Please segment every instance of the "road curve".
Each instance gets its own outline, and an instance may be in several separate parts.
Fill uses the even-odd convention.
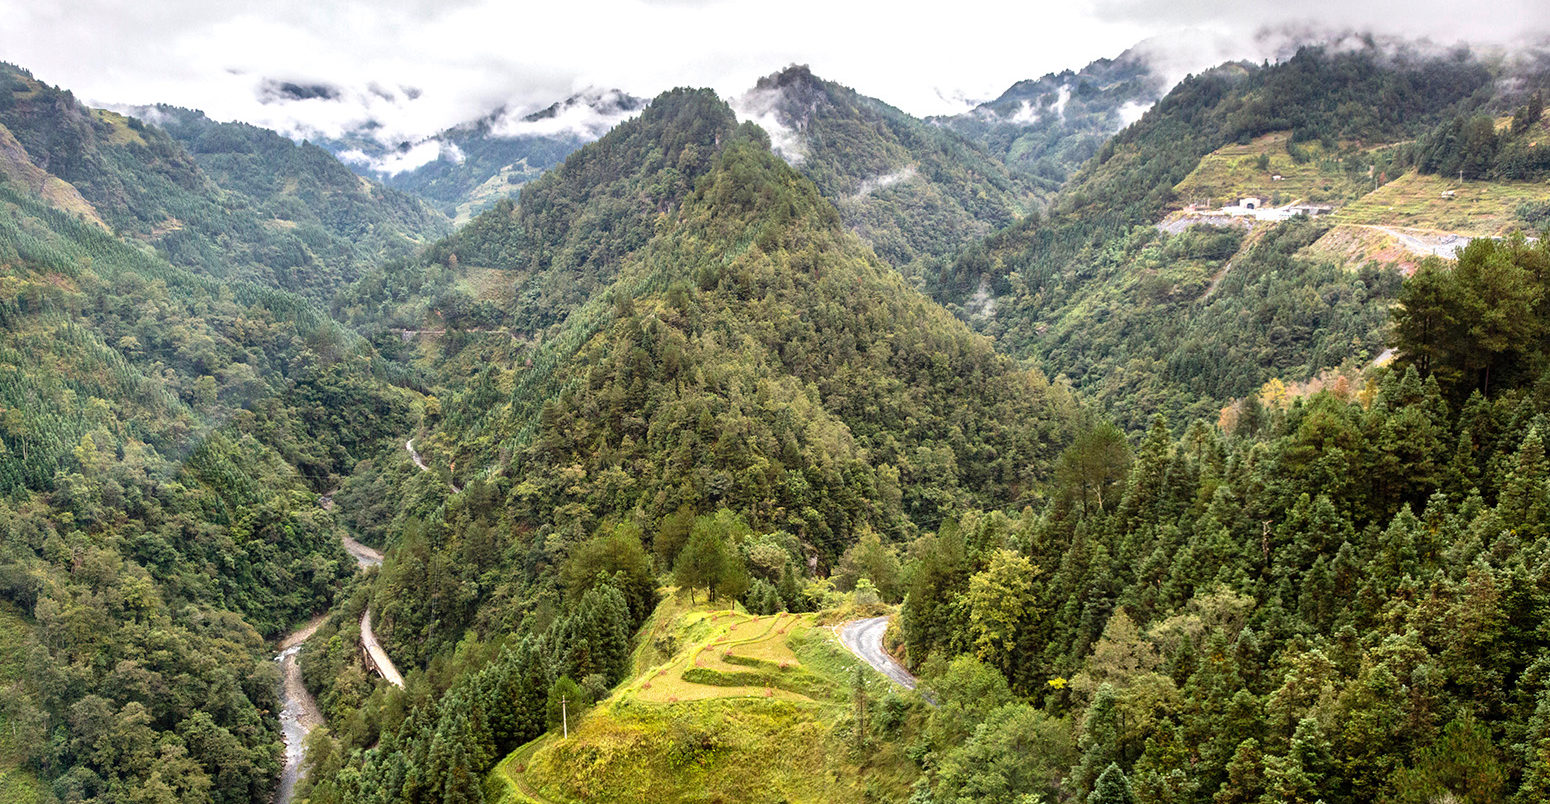
[[[422,457],[415,449],[412,438],[407,440],[405,446],[411,457],[415,465],[422,471],[429,471],[429,467],[424,463]]]
[[[383,555],[378,551],[361,543],[346,535],[341,535],[342,544],[346,550],[357,562],[359,569],[363,571],[369,567],[380,566],[383,562]]]
[[[907,689],[916,689],[917,679],[884,649],[882,642],[889,618],[885,616],[845,622],[838,627],[838,633],[841,643],[849,650],[888,678]]]
[[[414,463],[422,472],[427,472],[431,471],[429,466],[424,462],[423,457],[413,446],[413,440],[409,439],[405,445],[407,451],[409,452]],[[462,489],[456,483],[449,480],[448,485],[454,494],[461,493]]]
[[[402,689],[405,685],[403,679],[384,650],[376,639],[371,627],[371,613],[369,609],[363,613],[361,621],[361,639],[363,645],[380,675],[390,683]]]

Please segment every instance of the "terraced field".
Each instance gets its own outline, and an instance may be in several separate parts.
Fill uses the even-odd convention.
[[[756,697],[789,700],[812,700],[827,683],[804,668],[787,641],[794,629],[799,633],[811,627],[812,615],[783,614],[759,617],[727,611],[704,614],[699,622],[686,622],[693,631],[697,625],[708,625],[708,635],[680,651],[675,658],[625,689],[624,693],[644,702],[663,703],[735,697]]]
[[[1550,182],[1459,182],[1455,179],[1408,173],[1338,210],[1329,218],[1333,223],[1381,226],[1471,236],[1499,236],[1525,226],[1518,213],[1519,207],[1527,203],[1550,201]]]
[[[813,614],[754,616],[730,610],[708,611],[669,597],[641,632],[632,679],[579,718],[573,712],[568,740],[553,731],[509,754],[485,779],[486,800],[498,804],[576,804],[587,801],[651,804],[664,801],[736,801],[754,804],[845,804],[906,799],[918,770],[904,751],[909,739],[884,742],[865,759],[853,753],[847,734],[853,680],[861,667],[875,696],[890,694],[897,689],[859,662]]]
[[[1354,179],[1344,171],[1337,154],[1325,151],[1317,141],[1298,145],[1307,158],[1301,162],[1294,160],[1287,149],[1290,131],[1263,135],[1247,144],[1226,146],[1205,156],[1196,168],[1174,188],[1180,203],[1203,203],[1212,207],[1235,203],[1242,197],[1258,197],[1278,205],[1295,201],[1338,204],[1357,197],[1372,189],[1371,181]],[[1259,167],[1263,155],[1266,167]]]

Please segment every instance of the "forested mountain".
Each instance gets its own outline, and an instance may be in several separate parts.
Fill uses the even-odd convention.
[[[413,252],[426,238],[445,232],[445,221],[421,203],[400,194],[361,182],[318,148],[293,143],[271,132],[239,124],[214,124],[195,112],[165,109],[147,115],[167,118],[178,130],[178,138],[139,119],[80,105],[69,91],[45,85],[18,68],[0,64],[0,123],[19,147],[8,152],[13,161],[24,160],[56,181],[72,186],[89,208],[66,209],[103,220],[115,233],[151,244],[168,262],[209,276],[252,281],[322,299],[354,279],[367,265]]]
[[[968,742],[937,741],[933,800],[954,802],[1028,792],[1063,798],[1125,785],[1137,802],[1540,800],[1546,796],[1546,638],[1540,624],[1547,601],[1547,467],[1544,459],[1547,249],[1517,241],[1502,245],[1479,241],[1464,252],[1455,271],[1432,263],[1401,293],[1400,362],[1357,393],[1342,388],[1268,409],[1255,406],[1223,430],[1196,421],[1177,439],[1159,416],[1134,452],[1100,430],[1080,437],[1062,459],[1062,484],[1043,516],[968,515],[910,548],[916,559],[901,620],[903,641],[913,659],[973,654],[942,675],[955,730]],[[1436,332],[1412,324],[1430,314],[1458,322],[1440,353]],[[1045,750],[986,756],[1031,733],[1040,735]],[[1523,326],[1507,335],[1497,324],[1505,314]]]
[[[1225,401],[1254,392],[1269,379],[1300,380],[1347,362],[1370,360],[1381,350],[1384,311],[1399,283],[1398,274],[1373,266],[1357,270],[1298,252],[1322,234],[1321,221],[1295,221],[1245,237],[1241,229],[1214,231],[1208,226],[1176,234],[1155,225],[1182,203],[1174,189],[1205,155],[1227,143],[1246,142],[1268,132],[1291,131],[1291,144],[1319,141],[1342,151],[1342,171],[1366,176],[1373,163],[1359,145],[1417,138],[1471,103],[1476,94],[1491,92],[1492,70],[1466,51],[1445,55],[1388,55],[1374,47],[1336,52],[1308,47],[1284,62],[1264,67],[1229,64],[1185,80],[1132,126],[1112,138],[1039,216],[1030,217],[975,246],[932,282],[933,293],[1015,354],[1031,355],[1099,400],[1129,427],[1140,427],[1159,410],[1177,422],[1210,415]]]
[[[294,233],[323,262],[350,264],[349,272],[340,278],[340,284],[352,281],[362,270],[386,260],[411,255],[428,242],[447,234],[451,228],[445,219],[414,196],[360,179],[320,146],[307,142],[298,144],[274,132],[242,123],[216,123],[200,112],[166,105],[134,110],[179,141],[207,176],[220,188],[248,202],[257,216]]]
[[[1095,154],[1107,139],[1137,119],[1169,89],[1141,51],[1129,50],[1114,59],[1099,59],[1076,71],[1069,70],[1015,83],[998,97],[962,114],[932,120],[964,135],[1004,161],[1009,169],[1036,177],[1047,191],[1058,190],[1071,174]]]
[[[966,505],[1014,506],[1041,499],[1055,450],[1067,437],[1077,411],[1065,392],[1008,360],[904,282],[852,235],[814,185],[774,155],[761,129],[733,126],[731,110],[709,92],[674,91],[660,97],[638,118],[576,153],[510,210],[497,209],[428,253],[436,259],[476,253],[484,265],[512,265],[517,282],[544,279],[523,269],[557,242],[592,242],[600,231],[627,232],[637,210],[624,206],[605,218],[544,216],[557,199],[612,199],[615,185],[652,188],[651,227],[631,251],[598,259],[598,287],[513,371],[489,370],[461,392],[439,398],[440,417],[424,440],[463,491],[448,498],[444,483],[420,483],[400,504],[390,531],[399,534],[371,599],[394,654],[422,665],[467,639],[459,659],[420,680],[452,691],[401,716],[375,713],[378,704],[333,692],[337,717],[352,723],[346,746],[368,746],[364,771],[315,788],[315,800],[434,799],[471,766],[474,773],[534,732],[528,703],[557,677],[619,679],[623,666],[574,645],[605,640],[609,618],[589,613],[594,594],[617,594],[630,603],[627,629],[640,625],[654,596],[649,555],[668,568],[699,539],[763,556],[762,575],[708,581],[730,596],[773,595],[777,606],[806,607],[810,567],[832,567],[862,532],[905,539]],[[479,672],[476,658],[516,644],[525,633],[530,642]],[[447,732],[471,716],[490,724],[491,731]],[[508,690],[494,711],[484,708],[492,689]],[[605,583],[592,568],[630,571]],[[457,744],[432,759],[424,753],[449,739]],[[337,651],[314,662],[348,660]]]
[[[587,142],[597,139],[617,124],[638,113],[646,101],[616,90],[594,90],[574,95],[535,112],[520,114],[503,108],[419,142],[403,142],[395,149],[384,148],[369,129],[324,145],[354,169],[386,185],[429,200],[451,218],[466,220],[499,200],[510,197]]]
[[[767,128],[779,154],[814,182],[822,194],[838,208],[846,224],[867,241],[882,258],[913,276],[935,269],[936,261],[953,256],[959,249],[1012,222],[1035,206],[1041,187],[1009,171],[1003,163],[963,137],[838,84],[815,77],[807,67],[796,66],[759,80],[755,88],[735,101],[741,116]]]

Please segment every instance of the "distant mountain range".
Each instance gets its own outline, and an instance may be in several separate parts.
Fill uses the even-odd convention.
[[[503,107],[419,141],[405,141],[389,147],[373,136],[376,126],[368,125],[340,138],[318,143],[360,174],[432,202],[450,217],[463,221],[554,166],[585,143],[596,140],[619,123],[638,114],[647,101],[617,90],[591,89],[571,96],[536,112],[526,113]]]
[[[1031,175],[1047,185],[1058,187],[1112,135],[1139,119],[1170,87],[1167,79],[1154,70],[1149,59],[1138,49],[1131,49],[1114,59],[1100,59],[1077,71],[1068,70],[1018,82],[993,100],[982,103],[964,114],[930,119],[975,142],[1005,162],[1009,170]]]
[[[884,256],[901,266],[920,256],[940,256],[1019,217],[1052,192],[1111,135],[1139,117],[1168,87],[1141,52],[1133,49],[1117,58],[1015,84],[998,97],[958,116],[923,119],[794,66],[768,76],[732,102],[739,117],[765,127],[777,153],[812,178]],[[359,174],[423,198],[460,223],[557,165],[569,154],[640,112],[647,101],[618,90],[588,89],[532,113],[503,107],[424,139],[385,145],[374,122],[343,136],[318,142]],[[905,200],[932,210],[946,232],[885,232],[871,208]],[[966,166],[970,173],[949,177],[949,164]],[[992,188],[984,199],[976,189],[983,182]]]

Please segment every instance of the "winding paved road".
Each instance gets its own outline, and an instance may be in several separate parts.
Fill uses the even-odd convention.
[[[361,640],[379,674],[386,680],[402,689],[404,685],[402,677],[376,638],[371,626],[370,612],[369,608],[363,615],[361,621]],[[384,562],[382,553],[361,543],[347,535],[341,534],[341,541],[345,549],[356,561],[359,569],[363,571],[371,567],[379,566]],[[428,471],[410,446],[410,451],[421,469]],[[329,500],[331,508],[331,494]]]
[[[280,665],[282,677],[280,696],[282,707],[279,717],[281,723],[285,748],[285,763],[275,801],[279,804],[290,804],[294,797],[295,787],[301,776],[301,766],[305,753],[305,741],[312,730],[326,722],[315,700],[303,683],[298,657],[303,645],[319,628],[326,619],[326,615],[320,615],[284,639],[274,660]],[[402,678],[375,638],[370,625],[369,609],[361,620],[362,643],[383,677],[400,688],[404,686]],[[341,533],[341,544],[355,560],[360,571],[383,564],[382,553]],[[319,498],[319,505],[326,510],[333,510],[333,490]]]
[[[883,649],[882,640],[887,627],[888,617],[876,617],[848,622],[839,626],[838,633],[841,642],[846,648],[893,681],[907,689],[916,689],[917,679]]]

